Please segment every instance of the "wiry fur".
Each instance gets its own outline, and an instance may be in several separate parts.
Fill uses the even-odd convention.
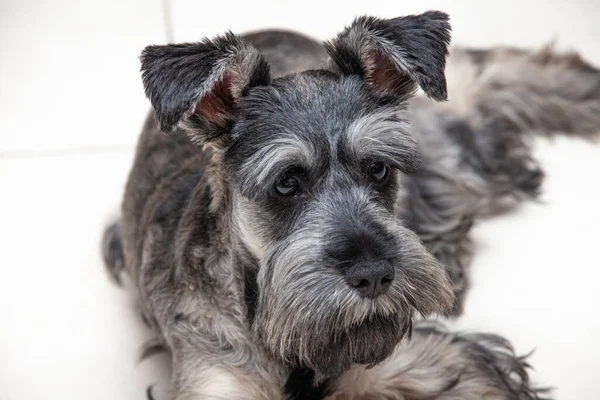
[[[543,171],[532,155],[531,144],[534,135],[566,134],[592,138],[600,132],[600,73],[575,54],[554,52],[550,46],[536,52],[504,48],[481,50],[454,49],[448,60],[446,71],[449,83],[449,101],[445,103],[434,103],[422,98],[415,98],[411,104],[411,122],[419,128],[414,132],[421,148],[423,163],[411,181],[409,226],[416,231],[430,250],[446,267],[453,281],[458,299],[455,312],[460,313],[464,294],[468,285],[468,275],[466,271],[472,256],[472,248],[468,233],[474,221],[479,218],[498,214],[508,210],[521,200],[537,198],[543,181]]]
[[[544,394],[529,383],[524,359],[515,355],[506,340],[490,335],[459,335],[414,320],[419,316],[460,311],[468,281],[466,271],[473,253],[468,231],[477,218],[502,212],[519,200],[537,196],[543,174],[531,155],[528,134],[560,132],[591,137],[600,127],[600,73],[573,54],[560,55],[548,49],[538,53],[509,49],[474,50],[455,49],[448,59],[448,91],[444,74],[450,32],[446,14],[437,12],[392,19],[360,18],[326,46],[331,60],[327,65],[323,48],[308,38],[289,32],[258,32],[245,39],[231,34],[201,43],[150,47],[142,53],[143,83],[155,109],[144,126],[125,194],[122,219],[106,231],[103,247],[108,268],[117,277],[124,267],[137,288],[146,320],[173,357],[173,399],[401,399],[535,399]],[[393,280],[385,293],[375,298],[363,298],[346,282],[345,276],[357,263],[384,263],[394,268]],[[301,182],[302,192],[291,198],[278,197],[273,188],[291,173]],[[366,174],[372,161],[381,161],[392,168],[384,185],[370,180]],[[303,54],[301,73],[289,54]],[[431,98],[411,98],[417,85]]]
[[[541,399],[547,391],[543,389],[532,389],[526,369],[529,367],[524,358],[515,356],[511,346],[504,338],[487,334],[452,334],[437,324],[422,322],[415,325],[411,340],[400,345],[389,359],[371,369],[356,367],[346,373],[334,384],[338,392],[328,400],[390,399],[401,400],[426,400],[430,399],[451,400],[509,399]]]

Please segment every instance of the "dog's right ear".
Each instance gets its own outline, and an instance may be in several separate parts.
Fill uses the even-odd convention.
[[[227,134],[238,117],[240,101],[251,87],[268,84],[270,80],[269,67],[267,63],[257,50],[241,38],[231,33],[213,40],[207,39],[199,43],[188,43],[146,47],[140,56],[143,82],[146,94],[155,110],[158,125],[163,132],[169,133],[179,126],[185,129],[192,140],[200,145],[216,140],[222,140]]]

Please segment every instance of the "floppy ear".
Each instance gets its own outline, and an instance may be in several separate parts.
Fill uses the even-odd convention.
[[[199,43],[188,43],[146,47],[140,56],[143,82],[146,94],[155,109],[157,122],[162,131],[169,133],[179,126],[185,128],[194,142],[201,144],[223,137],[231,128],[239,114],[240,100],[252,86],[269,84],[270,78],[268,64],[255,48],[241,38],[231,33],[212,40],[205,40]]]
[[[439,101],[448,99],[444,71],[451,30],[447,14],[436,11],[429,11],[423,14],[387,19],[382,19],[371,17],[359,17],[348,27],[334,39],[325,44],[329,55],[342,73],[346,75],[359,75],[370,85],[376,94],[394,96],[404,100],[413,95],[418,84],[428,96]]]

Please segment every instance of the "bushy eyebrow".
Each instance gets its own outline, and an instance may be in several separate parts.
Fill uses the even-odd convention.
[[[269,141],[261,148],[249,157],[242,165],[240,170],[241,174],[245,179],[261,186],[268,186],[273,183],[285,169],[294,166],[300,166],[304,168],[309,168],[314,161],[315,152],[309,143],[297,137],[281,137]]]
[[[394,112],[379,112],[361,116],[351,123],[342,138],[342,145],[348,157],[357,161],[372,159],[376,159],[387,163],[407,173],[413,172],[418,168],[420,161],[416,140],[409,134],[411,126]]]

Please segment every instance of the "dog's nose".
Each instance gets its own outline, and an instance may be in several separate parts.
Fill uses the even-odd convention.
[[[394,278],[395,274],[393,266],[388,262],[365,262],[358,263],[350,267],[345,270],[345,277],[348,285],[357,290],[360,296],[374,298],[386,292],[390,286]]]

